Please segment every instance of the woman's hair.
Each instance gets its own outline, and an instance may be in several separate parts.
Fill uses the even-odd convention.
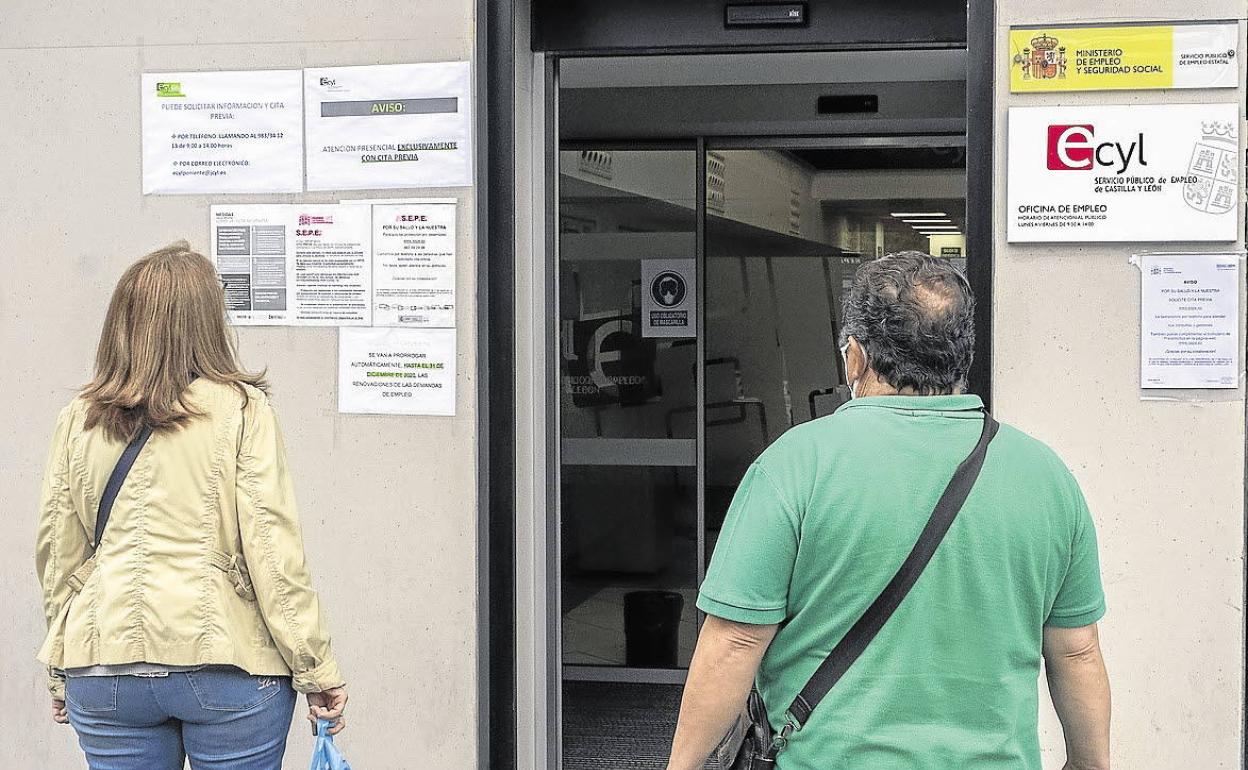
[[[83,388],[82,395],[87,402],[86,429],[100,426],[114,440],[129,441],[144,424],[156,430],[170,429],[201,415],[187,399],[187,387],[196,378],[234,385],[246,399],[245,383],[266,390],[264,375],[247,373],[239,365],[234,339],[227,324],[223,289],[213,264],[182,240],[143,257],[124,273],[113,294],[98,345],[94,379]]]

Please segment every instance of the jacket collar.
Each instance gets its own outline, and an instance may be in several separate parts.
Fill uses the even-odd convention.
[[[915,396],[907,395],[896,395],[861,397],[850,400],[836,410],[838,412],[848,409],[870,407],[879,407],[910,412],[969,412],[982,411],[984,406],[980,396],[972,394],[956,395]]]

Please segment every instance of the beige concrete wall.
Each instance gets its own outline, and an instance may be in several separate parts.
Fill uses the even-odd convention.
[[[1245,18],[1245,0],[1144,0],[1108,2],[998,0],[994,334],[994,391],[998,416],[1047,441],[1064,458],[1082,485],[1098,524],[1109,611],[1101,627],[1115,699],[1113,755],[1115,767],[1157,770],[1236,768],[1241,766],[1244,566],[1244,390],[1227,400],[1180,403],[1141,401],[1138,392],[1139,273],[1125,262],[1134,250],[1191,250],[1196,244],[1011,245],[1006,243],[1006,111],[1009,106],[1123,104],[1234,101],[1244,105],[1245,90],[1010,95],[1008,88],[1008,25]],[[1042,724],[1047,767],[1060,768],[1063,753],[1057,721],[1048,710]]]
[[[199,0],[75,3],[62,0],[4,0],[0,15],[0,336],[0,391],[8,405],[0,422],[0,587],[0,702],[5,703],[0,765],[5,770],[85,767],[70,728],[52,725],[35,652],[44,630],[33,566],[35,507],[41,467],[56,411],[88,376],[98,330],[112,285],[130,260],[180,237],[207,251],[209,204],[217,202],[333,201],[336,195],[180,197],[140,196],[139,78],[141,71],[280,68],[470,59],[473,51],[473,3],[468,0],[352,0],[340,3],[321,0]],[[310,559],[351,690],[350,727],[341,740],[356,767],[376,769],[476,768],[476,427],[474,203],[471,189],[416,191],[460,198],[459,406],[456,418],[338,416],[336,409],[336,330],[305,328],[241,329],[242,356],[251,367],[268,367],[298,486]],[[312,741],[305,723],[295,723],[286,767],[306,769]]]

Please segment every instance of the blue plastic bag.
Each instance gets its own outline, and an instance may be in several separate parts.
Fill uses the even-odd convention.
[[[328,720],[318,719],[317,724],[317,736],[311,762],[310,770],[351,770],[350,766],[341,752],[335,744],[333,737],[327,732],[331,725]]]

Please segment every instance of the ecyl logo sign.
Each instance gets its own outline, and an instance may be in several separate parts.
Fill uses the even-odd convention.
[[[1052,170],[1075,170],[1112,169],[1117,174],[1124,174],[1134,164],[1148,166],[1145,156],[1145,140],[1143,132],[1138,133],[1135,139],[1129,143],[1118,141],[1104,141],[1099,143],[1095,142],[1095,127],[1091,124],[1076,124],[1072,125],[1048,125],[1047,158],[1047,169]]]
[[[182,91],[180,82],[156,82],[156,97],[169,98],[175,97],[184,99],[185,95]]]
[[[319,85],[326,90],[332,92],[342,92],[345,88],[339,85],[336,78],[327,76],[322,76],[318,78]]]

